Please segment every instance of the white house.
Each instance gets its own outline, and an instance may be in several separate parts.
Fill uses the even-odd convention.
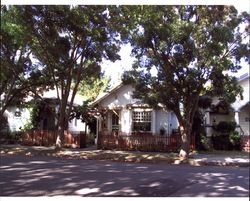
[[[42,97],[44,102],[46,103],[41,114],[41,117],[39,123],[39,129],[42,130],[54,130],[57,123],[57,119],[55,117],[55,113],[58,112],[59,105],[58,104],[57,95],[55,90],[52,90],[45,92]],[[8,123],[7,128],[11,132],[21,131],[28,122],[30,121],[31,109],[24,107],[10,106],[12,107],[8,107],[4,113],[5,118],[6,118]],[[68,124],[68,130],[74,132],[85,131],[85,123],[82,122],[81,119],[73,118]],[[81,105],[83,102],[83,97],[79,95],[75,95],[74,105]],[[31,100],[30,96],[27,100]]]
[[[109,92],[96,99],[92,106],[96,106],[102,115],[97,116],[97,133],[107,134],[116,133],[120,135],[129,135],[132,133],[150,133],[154,135],[156,134],[169,135],[179,126],[177,119],[174,113],[163,108],[154,109],[143,103],[139,100],[132,97],[134,89],[131,85],[126,85],[120,84]]]
[[[206,112],[205,117],[206,124],[207,126],[206,131],[207,129],[207,135],[210,136],[212,135],[212,130],[211,125],[219,123],[221,121],[235,121],[237,125],[237,129],[241,134],[242,135],[249,136],[250,134],[249,130],[250,118],[250,111],[249,90],[249,77],[250,77],[249,73],[244,74],[238,78],[239,85],[242,86],[243,90],[243,99],[239,98],[241,97],[236,97],[236,101],[235,102],[231,104],[231,110],[227,111],[223,111],[223,109],[219,110],[218,109],[216,113],[213,113],[209,108]],[[213,101],[214,106],[220,107],[220,100],[216,97]]]

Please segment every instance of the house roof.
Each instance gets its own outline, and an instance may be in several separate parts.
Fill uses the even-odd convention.
[[[248,72],[246,73],[245,73],[242,75],[238,77],[238,81],[241,81],[246,79],[250,77],[250,73]]]
[[[56,100],[58,99],[57,94],[57,93],[56,89],[52,90],[54,89],[49,89],[51,90],[46,91],[45,90],[41,96],[42,98],[47,100],[49,99],[53,100],[52,99]],[[84,97],[78,94],[76,94],[74,100],[73,104],[76,105],[82,105],[85,100]],[[32,96],[28,96],[26,99],[26,101],[29,101],[33,99],[33,97]],[[68,102],[69,104],[72,95],[72,91],[71,91],[68,98]]]
[[[122,82],[120,83],[119,83],[112,88],[109,92],[105,92],[99,95],[91,104],[93,106],[97,104],[109,96],[117,91],[123,86],[124,86]]]

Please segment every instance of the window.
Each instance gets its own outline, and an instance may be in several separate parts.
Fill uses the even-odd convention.
[[[21,112],[20,111],[16,111],[15,113],[15,117],[21,117]]]
[[[133,119],[132,117],[133,125],[133,131],[151,131],[151,111],[133,111]]]
[[[112,131],[119,131],[119,115],[118,111],[113,112],[115,111],[113,111],[112,116]]]

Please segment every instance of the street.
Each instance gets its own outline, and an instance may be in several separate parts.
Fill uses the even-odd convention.
[[[91,196],[136,196],[151,197],[155,196],[166,197],[168,196],[173,197],[183,196],[188,197],[199,196],[206,197],[204,196],[217,197],[224,196],[236,197],[249,196],[249,168],[208,166],[198,167],[183,165],[152,164],[138,163],[125,163],[105,161],[66,159],[41,156],[31,157],[27,156],[1,155],[0,196],[45,196],[68,195]]]

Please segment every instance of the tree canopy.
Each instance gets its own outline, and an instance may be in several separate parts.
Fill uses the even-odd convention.
[[[46,76],[52,78],[60,100],[59,121],[59,125],[58,129],[60,134],[57,141],[57,146],[60,147],[63,142],[63,133],[65,122],[69,119],[73,104],[80,82],[90,77],[99,77],[100,71],[100,64],[103,58],[113,61],[119,59],[118,51],[119,47],[116,37],[116,31],[110,26],[112,18],[108,13],[105,6],[22,6],[19,9],[27,29],[35,43],[32,47],[32,51],[43,65],[46,70]]]
[[[1,98],[0,105],[1,110],[0,115],[0,119],[7,107],[15,104],[19,105],[22,104],[24,98],[27,97],[28,93],[37,90],[37,87],[42,87],[41,76],[41,71],[37,67],[34,62],[31,61],[32,53],[30,47],[30,43],[31,41],[22,25],[19,20],[20,18],[19,12],[15,9],[9,9],[5,6],[1,6],[1,63],[0,78],[1,82],[0,89],[0,94]]]
[[[121,23],[126,24],[127,20],[126,16],[130,16],[129,21],[129,29],[124,32],[133,47],[132,53],[137,59],[133,66],[133,70],[124,74],[124,79],[125,83],[133,83],[136,89],[134,96],[142,99],[147,103],[153,106],[160,104],[170,110],[174,111],[178,119],[180,126],[182,141],[182,145],[180,155],[185,156],[189,153],[190,136],[194,115],[198,106],[199,96],[207,94],[220,96],[230,101],[234,100],[235,96],[241,92],[241,88],[238,87],[236,78],[230,76],[224,72],[229,71],[236,72],[240,67],[240,62],[242,58],[249,62],[249,43],[245,41],[249,36],[249,14],[245,13],[238,15],[236,9],[231,6],[131,6],[121,8],[123,20]],[[246,29],[239,28],[244,22]],[[151,73],[153,68],[155,73]],[[210,87],[207,86],[210,81]]]

